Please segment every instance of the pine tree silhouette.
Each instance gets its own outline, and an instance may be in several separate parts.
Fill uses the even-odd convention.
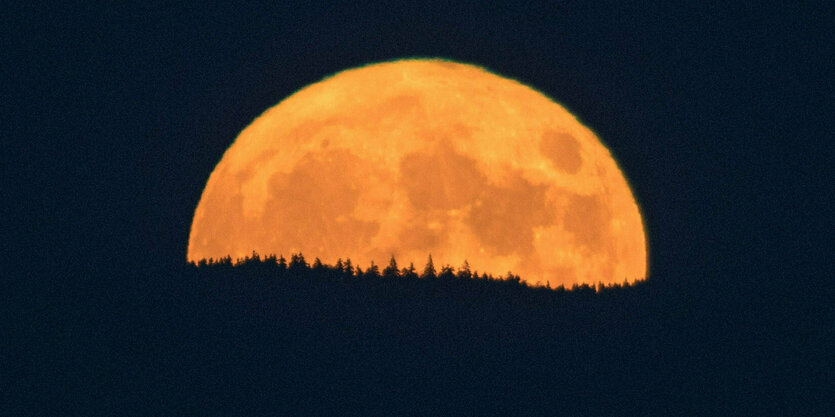
[[[286,259],[282,256],[284,255],[280,255],[277,262],[278,270],[279,275],[283,275],[287,270],[288,269],[288,265]]]
[[[347,258],[345,262],[343,271],[343,275],[346,279],[349,278],[353,277],[354,273],[355,273],[355,269],[350,258]]]
[[[420,277],[427,279],[433,279],[437,277],[435,268],[433,260],[431,254],[429,254],[427,262],[423,272]]]
[[[321,273],[325,268],[319,257],[316,257],[312,266],[312,270],[318,273]]]
[[[418,278],[415,267],[413,262],[410,262],[410,264],[408,268],[403,268],[401,272],[401,276],[405,278],[410,279]]]
[[[447,280],[451,280],[455,278],[455,272],[454,268],[450,265],[447,264],[447,265],[442,266],[441,271],[438,275],[439,280],[440,279]]]
[[[383,270],[383,277],[388,278],[397,278],[399,275],[399,271],[397,263],[393,254],[390,259],[389,265]]]
[[[291,260],[288,269],[294,272],[301,272],[299,271],[309,268],[302,253],[301,253],[291,255]]]
[[[469,279],[473,277],[471,271],[470,266],[467,260],[465,258],[464,262],[456,274],[457,278],[465,279]]]
[[[372,260],[369,267],[366,271],[364,275],[366,278],[379,278],[380,276],[379,268]]]

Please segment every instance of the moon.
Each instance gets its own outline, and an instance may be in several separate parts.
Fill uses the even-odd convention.
[[[647,278],[647,248],[641,214],[625,178],[606,146],[566,109],[530,87],[477,66],[436,59],[414,59],[380,63],[344,71],[303,88],[266,111],[242,131],[211,174],[195,211],[186,254],[189,261],[231,255],[233,259],[253,253],[289,255],[296,252],[332,264],[342,257],[366,268],[372,261],[383,266],[393,254],[400,264],[414,262],[419,271],[430,253],[436,264],[460,265],[466,260],[476,270],[499,276],[511,271],[528,283],[558,285],[632,282]]]

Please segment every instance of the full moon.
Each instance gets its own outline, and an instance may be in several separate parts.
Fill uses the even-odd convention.
[[[393,254],[402,267],[412,261],[420,272],[430,253],[436,265],[460,266],[466,259],[475,270],[499,276],[511,271],[530,284],[620,283],[645,279],[647,271],[647,249],[641,214],[624,176],[603,143],[563,107],[529,87],[476,66],[441,60],[419,59],[381,63],[343,71],[299,90],[255,119],[230,146],[210,176],[194,215],[187,251],[188,261],[231,255],[233,259],[251,254],[301,254],[333,265],[341,257],[365,268],[372,262],[384,266]]]

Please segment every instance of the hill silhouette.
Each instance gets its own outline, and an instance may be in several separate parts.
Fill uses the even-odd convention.
[[[517,274],[508,271],[506,275],[498,277],[472,269],[467,260],[458,269],[446,264],[437,269],[430,253],[424,267],[419,271],[412,262],[408,267],[400,268],[394,256],[390,258],[388,265],[382,270],[373,261],[364,271],[359,265],[355,266],[349,258],[344,261],[340,258],[335,265],[324,264],[317,258],[309,264],[302,253],[292,254],[289,262],[283,256],[269,255],[263,258],[254,250],[251,256],[236,259],[233,263],[231,256],[214,259],[205,259],[189,264],[207,278],[216,282],[227,280],[288,280],[298,279],[332,283],[361,288],[365,291],[378,292],[382,290],[386,292],[405,290],[416,296],[421,291],[455,293],[460,295],[489,294],[505,297],[535,297],[551,299],[569,293],[579,297],[594,293],[607,293],[640,285],[643,281],[604,284],[600,282],[595,285],[576,283],[567,288],[562,285],[552,289],[549,284],[530,284]]]
[[[357,270],[346,261],[338,267],[292,255],[290,259],[254,256],[233,262],[230,258],[172,268],[136,271],[136,289],[115,298],[123,304],[105,309],[116,314],[82,326],[100,330],[83,336],[85,351],[92,351],[102,368],[89,370],[100,382],[82,384],[107,393],[103,398],[94,392],[73,395],[79,410],[107,413],[130,408],[139,414],[324,415],[645,415],[696,414],[732,415],[737,410],[760,410],[787,405],[788,398],[755,389],[784,374],[786,364],[770,361],[771,369],[748,365],[776,357],[767,344],[752,346],[754,339],[738,336],[739,329],[750,327],[732,306],[711,300],[712,309],[702,309],[696,296],[675,291],[653,280],[627,286],[558,288],[530,287],[513,275],[495,279],[460,268],[397,268],[393,264]]]
[[[781,306],[765,309],[756,289],[742,295],[735,290],[738,284],[687,288],[666,277],[625,285],[563,288],[531,287],[512,274],[499,278],[448,266],[395,267],[395,263],[358,269],[346,260],[340,266],[308,261],[299,253],[290,258],[253,256],[234,261],[230,258],[176,266],[141,266],[110,273],[96,272],[98,291],[64,288],[60,298],[75,307],[55,307],[51,298],[40,298],[40,327],[55,328],[48,339],[33,329],[26,337],[42,341],[44,348],[27,352],[26,361],[11,361],[4,375],[19,410],[41,410],[37,414],[113,415],[128,410],[137,415],[607,415],[772,415],[793,410],[821,409],[828,369],[804,358],[826,358],[826,334],[812,332],[818,327],[805,309],[800,309],[784,323]],[[108,289],[107,297],[91,299],[90,295]]]

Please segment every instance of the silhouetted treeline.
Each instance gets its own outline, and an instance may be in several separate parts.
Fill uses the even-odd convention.
[[[643,281],[604,284],[600,282],[595,285],[576,283],[569,287],[562,285],[553,288],[549,285],[531,285],[519,276],[509,271],[506,275],[498,277],[472,269],[467,260],[458,269],[446,264],[437,269],[430,253],[424,267],[418,270],[413,263],[401,268],[393,255],[383,270],[373,262],[365,269],[354,265],[350,259],[340,259],[333,265],[323,263],[318,257],[310,264],[301,253],[292,254],[289,261],[281,255],[272,254],[263,257],[254,250],[251,255],[233,261],[230,255],[216,260],[212,258],[204,259],[190,265],[204,277],[218,280],[275,279],[310,280],[316,282],[329,282],[337,284],[359,286],[372,290],[376,287],[385,287],[388,292],[393,289],[392,283],[397,281],[399,289],[410,291],[417,289],[439,292],[471,291],[473,295],[488,293],[526,297],[552,298],[565,296],[584,297],[597,293],[608,293],[625,290],[640,285]]]
[[[393,258],[386,266],[370,265],[359,268],[347,259],[332,266],[296,253],[288,258],[254,254],[242,259],[225,258],[189,264],[174,281],[181,287],[173,302],[177,311],[175,320],[154,320],[172,327],[177,341],[171,349],[176,357],[166,364],[186,373],[173,385],[188,387],[184,392],[224,412],[237,411],[236,404],[254,405],[297,415],[325,414],[381,415],[398,414],[437,415],[583,415],[663,415],[676,400],[687,406],[709,399],[716,392],[695,390],[690,379],[710,380],[712,367],[693,367],[693,360],[680,360],[692,354],[692,333],[702,327],[682,328],[680,302],[659,294],[658,287],[646,281],[635,285],[592,286],[586,285],[554,289],[528,285],[513,273],[498,278],[469,270],[469,266],[400,265]],[[688,375],[685,381],[676,380],[677,375]],[[259,408],[243,408],[256,413]]]
[[[114,415],[125,409],[140,415],[601,415],[767,415],[796,408],[797,398],[814,405],[819,399],[803,388],[823,380],[792,378],[793,356],[779,354],[773,337],[760,337],[764,328],[751,325],[750,299],[720,297],[723,291],[688,292],[652,279],[628,286],[578,286],[566,289],[529,286],[515,276],[493,277],[462,267],[388,264],[358,267],[347,260],[330,265],[297,254],[288,258],[254,255],[238,260],[227,258],[174,267],[131,271],[108,278],[133,289],[113,296],[116,314],[100,314],[99,306],[84,299],[97,321],[85,327],[96,331],[65,333],[84,344],[55,343],[76,348],[79,356],[97,358],[93,365],[82,370],[98,377],[90,392],[71,395],[101,415]],[[796,395],[762,390],[764,380],[799,388]],[[84,372],[72,373],[57,369],[58,378],[89,378]],[[43,415],[64,414],[91,415],[74,409],[60,409]],[[52,398],[32,397],[39,404],[53,404]],[[60,383],[56,396],[64,393],[66,383]],[[802,320],[790,324],[802,328]]]

